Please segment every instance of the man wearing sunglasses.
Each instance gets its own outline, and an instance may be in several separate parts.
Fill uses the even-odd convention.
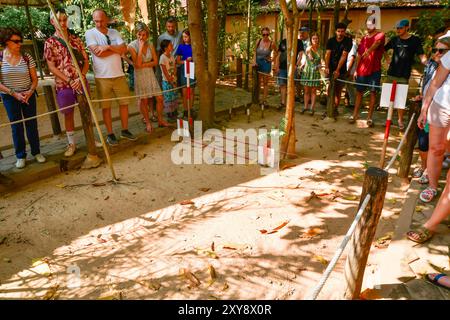
[[[409,34],[409,20],[403,19],[397,22],[396,27],[397,36],[391,39],[385,46],[385,52],[393,49],[392,59],[391,61],[387,55],[385,55],[386,60],[389,64],[389,68],[387,73],[388,77],[387,82],[391,83],[395,80],[400,84],[408,84],[415,56],[418,55],[422,64],[427,65],[427,59],[423,49],[422,42],[419,37]],[[398,125],[400,130],[404,129],[404,124],[403,119],[405,111],[404,109],[398,109]]]
[[[109,19],[105,11],[101,9],[96,9],[93,13],[93,20],[96,26],[85,33],[86,45],[93,55],[93,66],[98,99],[104,99],[119,98],[120,113],[122,128],[120,137],[130,140],[136,140],[136,138],[128,129],[128,106],[129,102],[127,98],[130,94],[126,78],[122,68],[122,64],[121,55],[127,52],[127,47],[118,31],[107,27]],[[112,125],[111,104],[112,101],[103,101],[100,105],[102,109],[103,117],[108,133],[107,140],[108,144],[112,146],[118,145],[118,141],[113,131]]]

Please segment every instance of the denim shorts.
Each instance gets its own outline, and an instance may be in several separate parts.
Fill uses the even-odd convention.
[[[419,150],[423,152],[427,152],[429,149],[429,133],[422,129],[419,129],[418,132],[418,142]]]
[[[279,69],[279,71],[277,77],[277,83],[279,86],[283,86],[287,84],[287,77],[288,73],[286,69]]]
[[[356,81],[357,82],[356,87],[359,92],[371,91],[372,92],[380,91],[380,88],[374,86],[380,86],[381,80],[381,71],[377,71],[368,76],[357,76]],[[358,84],[362,84],[363,85],[358,85]]]

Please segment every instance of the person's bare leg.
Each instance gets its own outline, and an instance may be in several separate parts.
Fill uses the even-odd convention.
[[[355,102],[353,116],[353,117],[355,120],[359,119],[359,110],[362,103],[362,101],[363,93],[358,90],[356,91]]]
[[[437,205],[434,210],[432,215],[428,221],[423,225],[427,229],[434,232],[439,224],[446,218],[450,215],[450,171],[448,171],[446,185]]]
[[[437,282],[441,285],[446,287],[449,288],[450,288],[450,276],[443,276],[439,278]],[[430,279],[430,280],[434,280],[438,273],[432,273],[427,275]]]
[[[146,126],[146,130],[147,132],[151,132],[152,130],[152,126],[149,118],[148,101],[150,99],[145,98],[144,99],[140,99],[140,110],[145,122]]]
[[[304,89],[304,109],[302,110],[308,110],[308,106],[310,98],[310,89],[312,88],[305,86]]]
[[[335,90],[335,110],[337,110],[340,104],[341,97],[343,86],[339,84],[340,85],[336,85]]]
[[[65,127],[66,131],[73,132],[75,130],[74,119],[74,112],[70,112],[70,113],[64,115],[65,125]]]
[[[163,107],[164,109],[163,101],[163,97],[161,96],[156,96],[156,107],[157,111],[158,123],[160,126],[170,126],[169,123],[164,120],[163,115]]]
[[[281,102],[285,107],[286,105],[287,91],[287,87],[286,85],[282,85],[283,86],[280,86],[281,98]]]
[[[371,90],[370,95],[369,110],[367,119],[372,119],[373,114],[376,100],[376,92]]]
[[[446,148],[448,142],[447,140],[448,128],[442,128],[436,127],[430,124],[429,141],[429,146],[430,145],[427,163],[429,182],[429,187],[437,190],[438,184],[438,180],[441,173],[443,159]]]
[[[121,120],[122,130],[128,130],[128,105],[120,105],[119,110],[120,108],[120,116]]]
[[[263,76],[263,101],[265,102],[267,101],[268,91],[268,85],[269,77],[267,76]]]
[[[419,151],[419,155],[421,159],[421,166],[422,170],[425,170],[427,168],[427,164],[428,152]]]
[[[313,87],[309,88],[311,89],[311,111],[314,111],[315,109],[316,100],[317,92],[317,87]]]
[[[156,116],[155,115],[154,104],[154,97],[152,97],[148,99],[148,103],[149,111],[150,112],[152,117]]]
[[[102,111],[104,123],[107,130],[108,134],[112,134],[113,133],[112,124],[112,120],[111,109],[110,107],[108,108],[103,108]]]

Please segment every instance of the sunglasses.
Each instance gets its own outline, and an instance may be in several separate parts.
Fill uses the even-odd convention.
[[[261,35],[265,36],[269,36],[269,34],[268,33],[264,33]]]
[[[23,40],[21,39],[17,39],[19,40],[8,40],[16,44],[22,44],[23,42]]]
[[[449,50],[450,49],[438,48],[433,48],[432,51],[432,53],[434,53],[438,52],[439,54],[443,54]]]
[[[107,40],[107,44],[110,45],[111,45],[111,41],[108,35],[105,35],[105,36]]]

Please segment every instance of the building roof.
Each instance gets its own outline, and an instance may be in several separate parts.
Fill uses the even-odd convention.
[[[389,0],[355,0],[350,5],[350,9],[354,9],[365,8],[370,5],[377,5],[383,8],[399,8],[406,7],[410,8],[431,7],[436,7],[443,6],[442,1],[436,0],[424,0],[420,1],[414,0],[399,0],[395,1]],[[273,0],[260,0],[261,6],[267,6],[271,3],[273,3]],[[347,2],[346,0],[341,0],[341,9],[344,9]],[[297,0],[298,5],[300,3],[306,2],[306,0]],[[328,6],[328,9],[333,7],[333,4]],[[278,8],[279,1],[275,0]]]
[[[28,3],[29,6],[32,7],[46,7],[47,5],[47,0],[0,0],[0,5],[4,5],[19,6],[24,6]],[[52,0],[50,1],[54,4],[56,4],[61,1],[58,0]]]

